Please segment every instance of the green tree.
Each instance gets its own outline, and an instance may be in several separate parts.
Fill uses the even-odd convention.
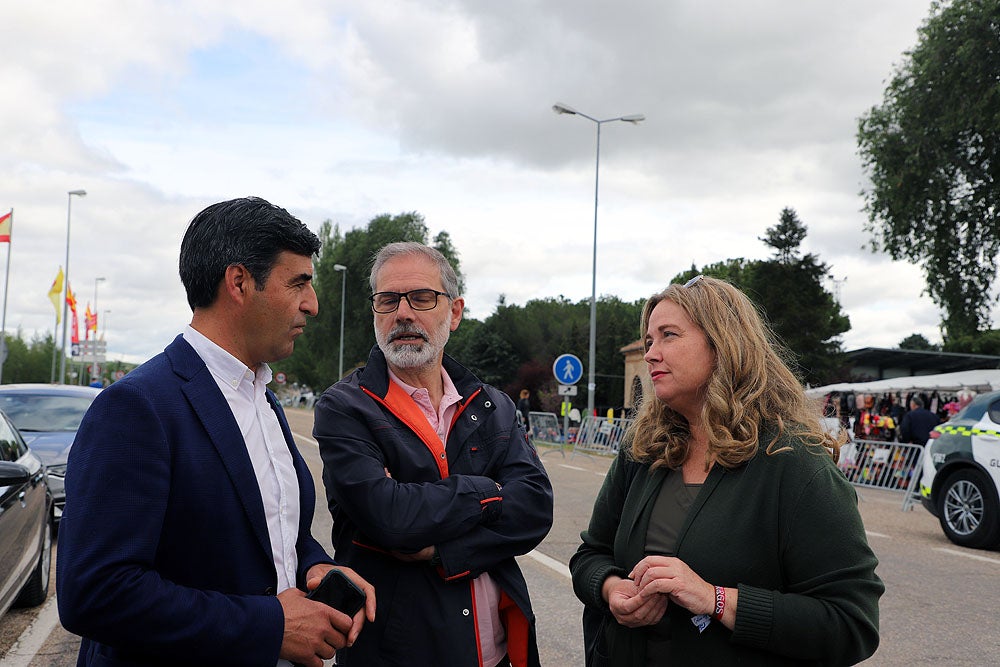
[[[562,296],[528,301],[524,306],[508,304],[502,296],[493,312],[475,332],[475,337],[482,340],[469,348],[452,350],[450,342],[448,351],[484,379],[500,387],[514,398],[522,388],[530,389],[535,406],[551,408],[554,403],[548,399],[556,395],[556,383],[551,370],[554,360],[562,353],[574,354],[582,360],[587,359],[589,347],[589,298],[574,303]],[[601,412],[609,408],[620,408],[624,401],[623,358],[619,348],[638,339],[642,300],[631,303],[606,295],[599,298],[597,304],[597,323],[595,384],[595,406]],[[576,400],[586,405],[585,385]]]
[[[291,357],[273,366],[287,373],[290,379],[320,392],[338,380],[338,369],[340,346],[341,296],[344,291],[344,374],[358,365],[364,364],[375,341],[372,312],[368,298],[371,293],[369,275],[373,259],[378,250],[389,243],[401,241],[414,241],[435,247],[449,260],[459,277],[460,286],[463,280],[457,253],[447,232],[439,232],[430,243],[428,229],[423,217],[414,211],[395,215],[383,214],[375,217],[364,227],[342,232],[339,226],[327,220],[322,224],[318,234],[323,244],[314,267],[314,282],[320,305],[318,316],[309,322]],[[346,268],[346,272],[336,270],[337,264]]]
[[[932,343],[924,336],[918,333],[913,333],[900,341],[897,348],[904,350],[933,351],[939,350],[940,347]]]
[[[947,352],[1000,356],[1000,330],[991,330],[949,339],[942,348]]]
[[[896,69],[880,104],[859,118],[858,140],[860,157],[871,184],[862,191],[869,220],[865,228],[872,234],[874,249],[888,252],[895,259],[907,259],[921,265],[926,278],[927,292],[944,311],[945,341],[988,328],[997,255],[1000,250],[1000,57],[1000,0],[955,0],[949,3],[933,1],[929,17],[919,29],[918,42]]]
[[[53,335],[47,331],[45,335],[35,334],[30,341],[25,342],[22,331],[18,330],[16,336],[5,335],[8,351],[8,355],[3,367],[3,383],[8,384],[16,383],[37,382],[48,383],[51,378],[51,371],[54,348]]]
[[[775,250],[776,258],[783,264],[789,264],[798,257],[799,246],[807,234],[807,228],[800,222],[794,209],[787,207],[782,210],[778,224],[766,230],[766,235],[758,239]]]
[[[850,329],[850,322],[832,295],[822,284],[829,275],[828,267],[810,254],[792,263],[785,264],[778,261],[762,261],[755,266],[745,290],[761,308],[776,335],[795,357],[802,379],[811,384],[823,384],[832,379],[831,375],[839,367],[842,350],[839,336]]]

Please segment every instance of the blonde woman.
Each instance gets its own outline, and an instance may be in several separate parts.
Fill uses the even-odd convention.
[[[746,296],[725,281],[699,276],[684,285],[674,284],[647,300],[642,321],[646,361],[655,391],[645,399],[618,457],[609,470],[581,545],[570,563],[576,595],[585,603],[584,623],[589,665],[741,664],[756,665],[851,664],[869,657],[878,646],[878,600],[885,588],[875,572],[877,561],[866,540],[854,490],[835,465],[840,445],[820,426],[818,410],[779,355],[773,337]]]

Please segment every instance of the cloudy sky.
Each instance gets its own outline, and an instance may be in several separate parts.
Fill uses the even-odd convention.
[[[867,251],[860,191],[864,183],[854,140],[858,116],[882,99],[883,86],[929,12],[930,1],[882,0],[722,2],[718,0],[507,0],[338,1],[56,0],[0,3],[5,55],[0,61],[0,214],[15,209],[6,327],[29,335],[55,329],[54,310],[46,295],[66,252],[68,190],[86,189],[87,197],[72,197],[70,279],[82,307],[96,295],[111,357],[142,361],[163,348],[190,318],[176,269],[177,248],[188,220],[209,203],[252,193],[285,207],[316,231],[326,218],[349,230],[382,213],[421,212],[433,233],[448,230],[461,256],[471,317],[487,318],[501,293],[513,304],[560,294],[574,301],[590,297],[596,125],[582,117],[552,113],[557,100],[601,120],[641,112],[646,122],[602,124],[597,291],[630,300],[647,297],[684,269],[735,257],[767,258],[770,250],[758,240],[786,206],[794,207],[810,232],[802,247],[828,262],[853,329],[842,338],[846,347],[893,346],[912,332],[940,342],[940,311],[923,295],[920,269]]]

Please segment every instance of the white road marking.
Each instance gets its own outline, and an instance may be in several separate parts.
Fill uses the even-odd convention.
[[[292,433],[295,438],[303,440],[313,445],[318,447],[318,442],[310,437],[301,434],[293,431]]]
[[[558,464],[562,467],[573,470],[585,472],[593,472],[594,475],[602,478],[606,477],[606,472],[591,471],[587,469],[567,464]]]
[[[993,563],[1000,565],[1000,559],[992,558],[975,554],[968,553],[947,548],[936,547],[935,550],[945,553],[964,557],[985,562]]]
[[[15,643],[3,658],[3,667],[28,667],[46,640],[59,623],[58,609],[55,595],[48,599],[35,619],[22,633]]]
[[[567,565],[540,552],[533,550],[524,555],[535,560],[539,563],[547,567],[568,579],[571,579],[571,574]]]
[[[872,531],[865,530],[866,536],[870,536],[883,538],[890,539],[891,537],[889,535]]]

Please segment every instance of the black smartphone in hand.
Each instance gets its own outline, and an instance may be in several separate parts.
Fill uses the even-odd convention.
[[[307,598],[315,601],[322,602],[335,609],[342,612],[351,618],[364,606],[366,599],[365,593],[346,576],[341,570],[334,568],[326,574],[319,585],[307,594]]]

